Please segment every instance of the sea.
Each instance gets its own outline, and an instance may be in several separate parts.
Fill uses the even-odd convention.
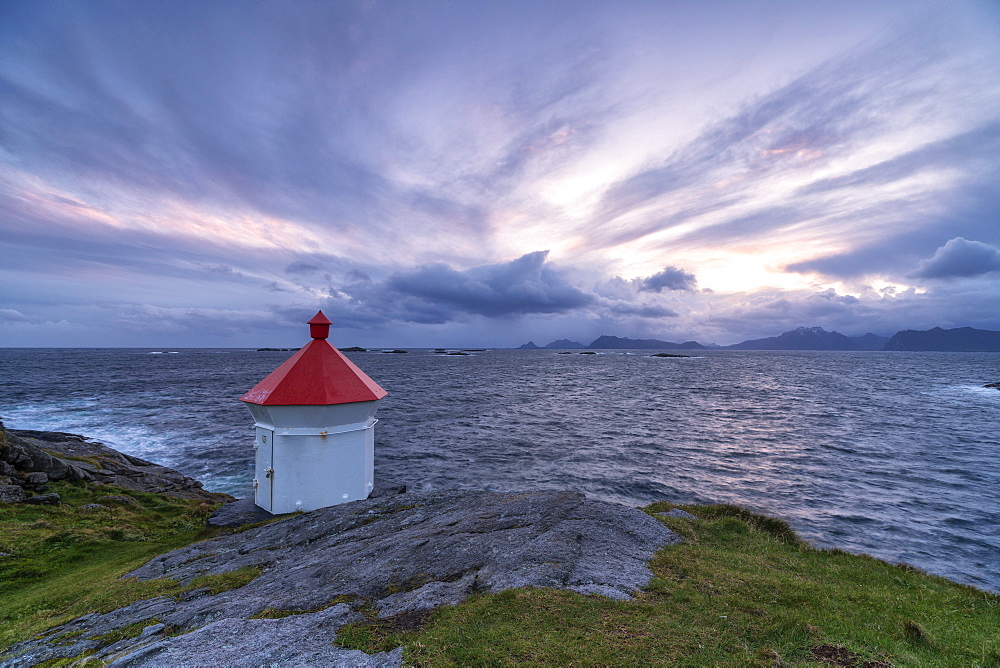
[[[809,542],[901,562],[987,590],[1000,592],[1000,391],[983,385],[1000,381],[1000,353],[731,351],[697,351],[686,357],[653,357],[650,351],[603,351],[597,354],[546,350],[482,350],[454,356],[421,349],[392,354],[376,350],[347,355],[390,394],[380,402],[375,430],[376,478],[412,489],[577,490],[593,498],[635,506],[661,500],[679,503],[732,503],[784,518]],[[60,431],[82,434],[126,452],[176,469],[203,482],[208,490],[248,496],[253,468],[252,419],[238,398],[293,353],[236,349],[5,349],[0,349],[0,417],[8,428]]]

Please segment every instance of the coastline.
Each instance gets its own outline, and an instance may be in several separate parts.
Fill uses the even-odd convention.
[[[448,621],[472,614],[478,626],[501,623],[508,613],[520,621],[507,643],[544,621],[532,617],[539,605],[572,611],[559,628],[585,621],[593,608],[627,626],[654,615],[677,627],[676,613],[698,618],[684,622],[685,633],[696,638],[705,630],[728,637],[731,619],[774,619],[775,629],[788,625],[787,617],[810,619],[810,628],[831,628],[826,614],[858,615],[857,631],[789,636],[781,646],[766,647],[774,630],[755,641],[754,655],[822,662],[828,656],[854,657],[849,665],[892,666],[893,656],[951,653],[982,638],[956,639],[934,612],[948,601],[964,600],[963,625],[988,628],[1000,609],[1000,597],[910,568],[836,550],[819,550],[802,542],[786,523],[732,506],[677,506],[660,502],[641,510],[588,499],[576,492],[431,492],[390,495],[272,519],[258,525],[209,529],[204,524],[219,502],[124,489],[96,481],[63,479],[50,483],[71,494],[76,489],[116,490],[123,508],[96,510],[112,520],[147,508],[155,514],[166,499],[189,505],[202,524],[177,539],[188,544],[131,558],[123,571],[107,572],[105,588],[136,588],[127,598],[98,592],[93,602],[64,618],[40,617],[31,636],[0,652],[3,665],[29,666],[43,661],[86,657],[120,666],[212,661],[241,666],[282,660],[303,663],[350,661],[352,665],[399,666],[411,652],[432,664],[453,650],[454,639],[435,646],[434,634],[466,632],[468,621]],[[634,652],[666,656],[672,651],[638,634],[610,662],[635,662]],[[875,644],[859,630],[892,605],[896,629]],[[32,513],[78,512],[85,518],[83,496],[66,504],[24,507]],[[464,642],[476,662],[493,655],[495,639]],[[530,652],[553,657],[568,650],[542,634]],[[21,432],[38,442],[79,441],[72,435]],[[1000,646],[983,641],[977,650],[1000,658]],[[595,650],[578,638],[570,644],[585,657]],[[723,596],[728,614],[704,617],[704,609],[717,609]],[[815,591],[812,608],[801,601],[803,589]],[[15,554],[4,555],[0,567],[10,566]],[[707,663],[726,662],[706,653]],[[870,601],[857,612],[859,596]]]
[[[60,499],[49,496],[38,499],[46,493],[48,481],[67,481],[112,486],[137,492],[160,494],[177,498],[196,499],[212,503],[235,500],[232,496],[203,490],[203,483],[164,466],[122,452],[82,435],[61,432],[9,429],[0,421],[0,498],[25,500],[30,503],[58,503]]]

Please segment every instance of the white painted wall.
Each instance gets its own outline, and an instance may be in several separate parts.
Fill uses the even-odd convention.
[[[327,406],[266,406],[247,404],[256,422],[256,475],[255,504],[275,514],[301,510],[305,511],[366,498],[372,489],[374,481],[374,417],[377,401]],[[269,449],[265,447],[262,438],[271,441]],[[270,454],[269,466],[264,460]]]

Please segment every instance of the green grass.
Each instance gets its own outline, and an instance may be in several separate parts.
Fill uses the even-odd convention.
[[[248,566],[239,569],[219,574],[206,575],[191,580],[181,593],[203,588],[207,588],[212,596],[230,590],[240,588],[256,578],[262,572],[261,568],[254,566]]]
[[[800,541],[786,523],[732,506],[682,506],[703,519],[660,518],[687,540],[661,550],[652,561],[653,581],[634,601],[619,602],[552,589],[526,589],[474,596],[457,606],[377,620],[370,608],[365,621],[340,630],[337,643],[371,652],[406,646],[407,663],[426,666],[599,665],[738,666],[1000,666],[1000,597],[911,569],[836,550],[817,550]],[[110,488],[54,483],[65,503],[59,506],[0,506],[0,552],[13,553],[0,559],[0,648],[24,640],[85,613],[109,611],[147,597],[180,595],[203,586],[215,593],[245,585],[261,572],[253,567],[197,579],[184,586],[166,579],[141,582],[119,577],[154,556],[217,533],[204,530],[204,520],[215,506]],[[139,503],[94,511],[79,508],[106,494],[128,494]],[[257,617],[281,617],[306,610],[266,610]],[[645,510],[651,513],[668,510],[670,505],[656,503]],[[117,633],[137,634],[147,622]],[[417,582],[397,585],[403,591]]]
[[[60,482],[50,484],[50,490],[60,493],[63,503],[57,506],[0,505],[0,551],[11,555],[0,557],[0,648],[19,642],[88,612],[106,612],[141,599],[181,592],[183,588],[172,580],[139,581],[119,578],[152,557],[211,535],[205,528],[205,520],[216,506],[195,500],[172,499],[158,495],[138,493],[107,486],[95,487]],[[136,499],[137,505],[109,505],[105,510],[82,510],[80,505],[99,502],[98,498],[109,494],[122,494]]]
[[[800,541],[786,523],[731,506],[681,506],[703,520],[662,519],[687,542],[661,550],[651,563],[655,579],[634,601],[619,602],[552,589],[530,589],[475,596],[457,606],[438,609],[414,623],[413,617],[365,621],[340,630],[337,643],[374,653],[405,644],[407,663],[430,666],[502,666],[525,665],[592,666],[670,665],[677,666],[830,666],[821,657],[840,657],[838,666],[1000,666],[1000,597],[906,567],[896,566],[865,556],[812,548]],[[648,512],[667,511],[671,505],[653,504]]]

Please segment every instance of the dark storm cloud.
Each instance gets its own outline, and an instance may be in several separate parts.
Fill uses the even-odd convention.
[[[695,289],[696,285],[696,279],[694,275],[677,267],[672,266],[668,266],[663,270],[642,280],[640,284],[639,290],[659,293],[665,289],[673,291],[690,291]]]
[[[675,310],[641,295],[644,279],[625,280],[617,276],[594,291],[575,285],[567,273],[547,262],[547,251],[537,251],[508,262],[459,270],[444,264],[425,265],[406,271],[399,271],[381,280],[358,279],[329,290],[330,294],[322,303],[323,311],[334,321],[334,327],[363,329],[398,328],[401,324],[438,325],[487,319],[517,320],[530,316],[561,316],[580,318],[590,314],[600,315],[611,326],[620,318],[633,324],[643,319],[655,320],[679,317]],[[654,278],[656,284],[692,285],[695,277],[680,270],[668,268],[666,277]]]
[[[505,263],[475,267],[465,270],[458,270],[443,264],[424,265],[410,270],[396,272],[384,279],[375,280],[357,275],[349,282],[329,290],[329,295],[321,304],[336,327],[367,329],[410,323],[436,325],[464,321],[474,317],[511,318],[534,314],[571,313],[594,302],[596,296],[573,285],[563,271],[547,263],[547,251],[537,251]]]
[[[562,272],[545,263],[549,251],[537,251],[523,256],[508,263],[478,267],[464,271],[458,271],[444,264],[429,265],[410,272],[396,273],[388,279],[388,286],[400,294],[412,296],[431,303],[445,305],[459,312],[489,316],[504,316],[532,313],[554,313],[578,308],[591,302],[593,297],[570,284]]]
[[[968,240],[957,236],[938,249],[932,257],[922,262],[916,271],[909,275],[915,278],[944,278],[971,277],[1000,271],[1000,248],[981,242]]]

